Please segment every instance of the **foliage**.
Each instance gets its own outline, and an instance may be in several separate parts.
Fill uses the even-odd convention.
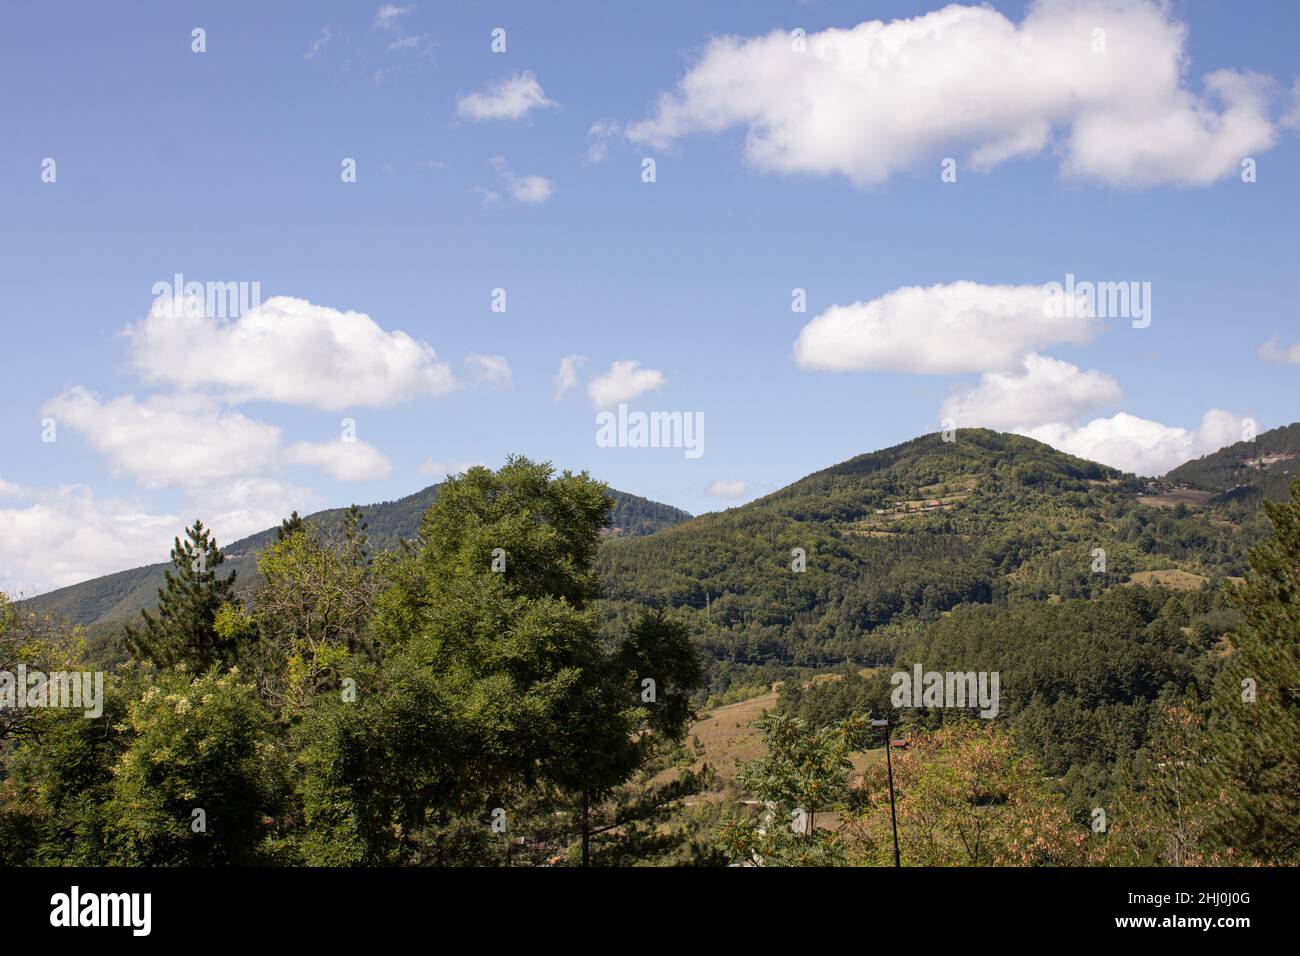
[[[139,628],[128,625],[124,631],[124,643],[133,656],[166,668],[183,661],[199,671],[215,665],[235,663],[237,646],[215,628],[217,612],[231,598],[236,574],[220,577],[218,570],[225,559],[210,531],[198,519],[186,531],[186,542],[176,539],[171,555],[173,570],[166,571],[164,587],[158,591],[158,608],[156,616],[145,610],[141,612],[142,624]]]
[[[759,814],[734,814],[720,830],[720,846],[731,860],[763,866],[786,865],[832,865],[843,861],[839,833],[818,826],[818,814],[843,806],[848,798],[848,779],[852,766],[849,754],[864,748],[870,731],[866,718],[855,714],[836,724],[811,728],[801,719],[768,712],[756,722],[767,754],[745,766],[738,781],[763,809]]]
[[[249,668],[256,674],[259,687],[272,704],[303,708],[318,692],[339,687],[345,674],[374,661],[378,653],[368,629],[383,582],[372,563],[367,544],[366,525],[359,509],[351,508],[338,532],[327,534],[308,523],[285,521],[282,537],[259,556],[260,582],[252,595],[251,612],[227,608],[217,621],[218,632],[256,651],[247,655]]]
[[[944,866],[1081,864],[1088,832],[1073,822],[1061,799],[1053,794],[1039,765],[1014,749],[1011,738],[987,723],[966,722],[908,736],[905,749],[896,749],[892,757],[900,858],[904,866]],[[851,861],[868,865],[890,865],[893,861],[893,841],[886,767],[872,767],[861,793],[859,810],[844,828],[845,853]]]
[[[39,713],[32,734],[24,739],[11,758],[12,788],[0,816],[13,817],[18,806],[27,808],[34,837],[26,862],[54,865],[207,865],[258,862],[285,794],[285,763],[270,733],[270,719],[250,684],[240,683],[236,673],[193,676],[179,669],[152,676],[129,670],[107,682],[104,716],[87,720],[79,711],[49,710]]]
[[[1300,535],[1300,479],[1291,483],[1289,503],[1264,502],[1264,510],[1275,534],[1250,552],[1251,573],[1245,584],[1231,591],[1231,599],[1244,620],[1230,636],[1231,651],[1214,686],[1211,735],[1211,759],[1218,785],[1232,798],[1220,802],[1220,842],[1267,862],[1300,864]]]

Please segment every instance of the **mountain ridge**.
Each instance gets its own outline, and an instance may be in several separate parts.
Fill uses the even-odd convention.
[[[96,577],[25,599],[23,603],[33,610],[61,617],[70,622],[103,631],[134,619],[142,608],[153,608],[170,562],[163,561]],[[401,539],[415,537],[421,517],[435,501],[440,482],[401,498],[361,506],[371,546],[377,551],[395,548]],[[692,517],[682,509],[610,488],[613,505],[609,528],[613,535],[642,535]],[[278,528],[270,527],[222,546],[226,559],[224,569],[238,572],[237,584],[245,584],[256,579],[256,559],[263,549],[276,539]],[[339,528],[346,508],[329,508],[303,517],[327,532]]]

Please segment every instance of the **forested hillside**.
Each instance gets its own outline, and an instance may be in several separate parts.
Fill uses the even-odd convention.
[[[1219,493],[1215,500],[1241,517],[1254,515],[1262,499],[1281,501],[1286,499],[1290,480],[1300,473],[1300,422],[1260,433],[1254,441],[1236,443],[1195,460],[1187,462],[1166,474],[1163,480],[1166,484],[1181,484]]]
[[[705,515],[645,538],[607,542],[598,559],[611,617],[618,619],[620,605],[646,601],[680,610],[691,622],[709,661],[714,691],[735,682],[756,683],[788,673],[790,667],[891,662],[902,638],[965,603],[1010,606],[1024,601],[1096,596],[1142,572],[1187,572],[1187,580],[1208,582],[1244,572],[1247,537],[1214,509],[1164,508],[1142,503],[1146,483],[1100,465],[1065,455],[1029,438],[981,430],[961,430],[953,443],[932,434],[828,468],[745,506]]]

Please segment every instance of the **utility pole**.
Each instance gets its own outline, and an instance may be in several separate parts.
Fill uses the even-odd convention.
[[[892,765],[891,752],[893,745],[889,722],[886,718],[881,720],[871,720],[872,727],[883,727],[885,731],[888,784],[889,790],[895,866],[901,868],[896,816],[894,786],[892,772]]]
[[[590,841],[589,818],[589,798],[588,791],[584,788],[582,795],[582,863],[583,867],[589,867],[589,845]]]

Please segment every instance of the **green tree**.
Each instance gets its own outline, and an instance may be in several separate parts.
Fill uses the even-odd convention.
[[[522,788],[550,788],[592,804],[631,777],[657,742],[681,738],[700,673],[685,629],[658,614],[641,619],[615,647],[601,642],[590,603],[599,593],[593,560],[611,504],[604,484],[522,458],[512,458],[498,472],[479,467],[447,481],[422,522],[419,540],[383,568],[388,586],[378,599],[375,628],[385,659],[373,680],[360,680],[355,702],[319,694],[302,729],[307,773],[304,796],[309,858],[323,862],[395,862],[420,857],[419,834],[438,818],[512,811],[511,798]],[[646,678],[656,681],[654,695],[642,696]]]
[[[246,655],[248,667],[266,700],[274,706],[286,704],[299,709],[317,692],[338,687],[345,671],[372,666],[378,653],[370,634],[370,623],[382,582],[371,563],[366,537],[366,524],[355,505],[345,515],[342,526],[333,533],[323,533],[313,524],[300,523],[285,532],[258,557],[259,582],[248,610],[228,605],[218,614],[217,629],[230,643],[256,648],[256,653]]]
[[[181,662],[199,672],[215,665],[233,663],[237,652],[235,643],[221,634],[215,626],[218,612],[232,595],[236,571],[223,578],[217,572],[225,558],[209,530],[197,518],[193,526],[186,529],[186,540],[175,539],[171,555],[173,569],[166,572],[165,587],[158,591],[159,603],[157,616],[142,610],[142,625],[138,628],[128,625],[123,633],[126,647],[135,658],[151,662],[163,669]]]
[[[52,616],[33,611],[27,606],[14,603],[0,591],[0,673],[13,675],[20,664],[30,669],[48,672],[70,669],[85,652],[85,642],[80,629],[66,626]],[[26,723],[33,712],[17,705],[16,695],[27,691],[26,687],[19,687],[15,684],[0,692],[0,746]],[[6,699],[7,694],[14,694],[14,699]]]
[[[1148,745],[1137,762],[1136,773],[1125,774],[1114,805],[1106,817],[1107,827],[1092,858],[1096,862],[1109,865],[1160,865],[1173,866],[1222,865],[1232,862],[1232,852],[1217,853],[1212,849],[1228,794],[1215,784],[1203,705],[1192,698],[1160,708]]]
[[[283,541],[288,537],[297,532],[305,529],[305,523],[295,509],[288,518],[282,520],[280,526],[276,529],[277,533],[277,541]]]
[[[1010,736],[991,724],[969,721],[909,735],[906,746],[892,756],[900,856],[903,865],[942,866],[1011,866],[1077,864],[1083,862],[1088,831],[1074,822],[1060,797],[1049,788],[1047,776],[1032,758],[1016,751]],[[864,781],[859,809],[844,830],[850,859],[866,865],[892,865],[893,841],[886,770],[877,763]]]
[[[23,821],[30,838],[22,862],[46,865],[214,865],[245,864],[282,859],[275,851],[276,821],[287,799],[287,758],[273,736],[270,715],[259,701],[251,684],[241,683],[236,673],[192,675],[178,669],[149,674],[135,666],[106,680],[103,717],[88,720],[79,712],[53,708],[37,715],[30,731],[6,763],[11,776],[0,802],[0,830]]]
[[[1222,801],[1222,826],[1217,830],[1221,843],[1264,863],[1300,863],[1300,587],[1300,480],[1291,481],[1289,502],[1264,501],[1263,509],[1275,533],[1250,552],[1251,571],[1245,584],[1233,589],[1231,596],[1244,621],[1230,634],[1231,651],[1216,681],[1212,701],[1211,753],[1214,777],[1210,783],[1231,799]]]
[[[224,674],[208,673],[195,677],[180,671],[164,673],[127,709],[126,723],[129,744],[113,768],[113,804],[116,851],[133,865],[224,865],[257,863],[272,835],[274,819],[285,796],[286,770],[284,755],[272,736],[270,715],[261,704],[251,683],[242,683],[236,670]]]
[[[803,719],[770,712],[755,722],[767,751],[764,756],[746,765],[737,782],[766,809],[758,815],[734,815],[722,828],[720,842],[725,853],[735,861],[765,865],[835,865],[843,862],[843,848],[839,833],[818,826],[818,814],[844,806],[848,796],[849,776],[852,769],[850,754],[865,747],[869,725],[868,718],[855,714],[836,724],[810,728]]]

